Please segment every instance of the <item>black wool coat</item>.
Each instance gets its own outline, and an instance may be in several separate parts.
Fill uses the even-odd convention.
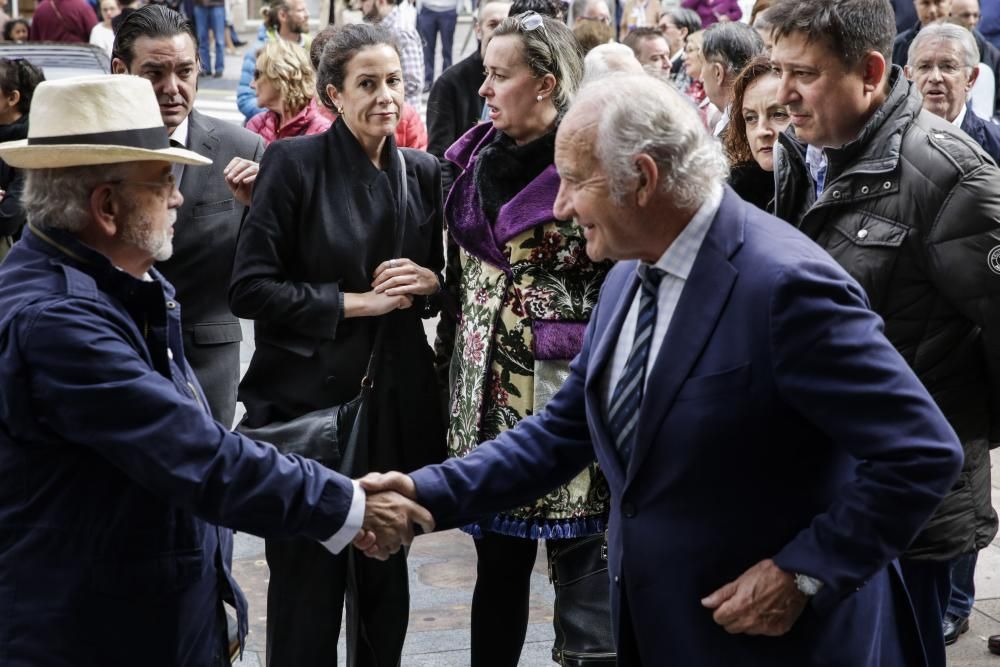
[[[233,312],[255,322],[256,349],[239,391],[250,427],[285,420],[348,401],[358,393],[380,320],[385,327],[382,361],[376,372],[369,457],[372,469],[409,469],[444,459],[444,428],[431,352],[420,317],[436,314],[434,299],[415,298],[413,307],[374,318],[339,319],[340,294],[369,292],[375,267],[394,256],[398,158],[394,137],[387,138],[383,155],[384,170],[375,168],[342,119],[324,133],[271,143],[260,165],[251,207],[237,244],[230,295]],[[401,256],[439,274],[444,268],[440,171],[436,158],[421,151],[404,149],[408,195]]]

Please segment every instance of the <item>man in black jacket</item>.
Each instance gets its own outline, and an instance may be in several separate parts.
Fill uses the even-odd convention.
[[[996,161],[1000,162],[1000,127],[978,117],[966,101],[969,92],[978,74],[979,52],[972,34],[963,26],[947,24],[936,24],[927,27],[918,33],[911,45],[906,69],[907,77],[912,80],[922,97],[924,109],[948,121],[968,134]],[[951,593],[943,624],[944,644],[950,645],[969,629],[969,618],[975,597],[974,577],[977,555],[975,551],[958,557],[952,562]]]
[[[456,166],[444,158],[445,151],[460,137],[481,119],[484,102],[478,91],[485,80],[483,58],[486,45],[496,28],[508,14],[511,3],[497,0],[485,2],[479,6],[474,27],[480,47],[467,57],[442,73],[431,88],[427,106],[427,120],[429,136],[428,151],[441,161],[443,189],[446,196],[456,175]]]
[[[178,210],[175,228],[173,258],[156,266],[176,288],[177,301],[184,305],[184,347],[187,359],[204,391],[213,417],[228,428],[233,426],[239,378],[239,347],[242,337],[240,324],[229,308],[228,293],[237,236],[249,199],[249,193],[263,149],[261,137],[234,125],[205,116],[193,110],[199,66],[194,33],[190,21],[161,5],[148,5],[132,13],[121,25],[114,44],[113,72],[143,76],[152,81],[163,121],[173,141],[214,161],[199,174],[187,174],[185,169],[174,168],[184,203]]]
[[[925,384],[963,443],[966,461],[958,482],[901,560],[931,667],[945,666],[942,621],[950,592],[950,562],[989,544],[998,527],[990,498],[989,445],[1000,441],[1000,224],[1000,169],[972,140],[952,124],[921,109],[921,101],[899,68],[890,65],[893,19],[888,0],[781,0],[767,14],[774,23],[772,61],[782,80],[777,99],[788,107],[793,129],[783,134],[775,148],[776,213],[818,242],[864,286],[874,310],[884,318],[886,335]]]

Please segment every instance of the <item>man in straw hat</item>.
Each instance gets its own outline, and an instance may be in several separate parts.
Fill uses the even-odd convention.
[[[307,459],[280,455],[274,448],[231,432],[211,418],[198,382],[185,360],[180,314],[173,288],[152,266],[170,257],[175,213],[183,202],[170,167],[182,163],[193,172],[211,161],[193,152],[170,146],[149,81],[133,76],[100,76],[43,83],[36,89],[28,140],[0,144],[0,158],[27,172],[23,201],[29,224],[0,269],[0,661],[6,667],[131,665],[202,666],[228,663],[224,601],[236,608],[241,641],[247,629],[246,601],[230,573],[232,538],[227,526],[266,536],[308,535],[336,553],[352,540],[371,546],[377,536],[398,543],[412,539],[411,521],[431,528],[428,514],[401,497],[365,497],[350,480]]]
[[[187,359],[202,386],[212,415],[228,428],[234,422],[240,367],[241,326],[229,307],[228,292],[237,237],[263,150],[261,137],[235,125],[200,114],[194,107],[199,68],[196,41],[190,20],[162,5],[150,4],[130,14],[116,32],[112,68],[114,73],[134,74],[151,80],[161,116],[173,146],[185,147],[213,161],[213,165],[189,175],[182,164],[176,164],[172,170],[186,202],[178,209],[173,258],[156,266],[174,286],[179,300],[185,307],[183,336]]]

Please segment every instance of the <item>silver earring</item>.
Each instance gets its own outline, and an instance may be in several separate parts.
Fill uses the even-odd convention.
[[[536,99],[539,103],[540,102],[544,99],[543,95],[537,95]]]

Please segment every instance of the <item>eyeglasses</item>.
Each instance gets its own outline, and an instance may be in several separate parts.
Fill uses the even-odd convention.
[[[595,17],[591,16],[580,16],[575,20],[584,21],[593,21],[601,23],[608,25],[610,22],[608,17],[602,16]]]
[[[527,11],[522,14],[518,23],[519,29],[524,32],[529,32],[541,28],[543,33],[547,35],[545,31],[543,16],[533,11]]]
[[[164,199],[168,199],[178,185],[173,174],[171,172],[165,180],[155,181],[143,181],[124,179],[120,179],[108,182],[115,185],[132,185],[149,188],[149,189],[158,190],[157,194]]]

